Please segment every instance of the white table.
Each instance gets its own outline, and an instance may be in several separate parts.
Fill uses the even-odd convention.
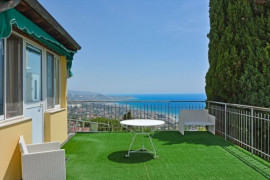
[[[135,131],[133,138],[129,147],[128,153],[125,157],[129,157],[131,153],[149,153],[154,154],[154,158],[157,158],[157,156],[155,148],[153,143],[151,134],[155,131],[153,130],[149,132],[144,132],[144,128],[149,127],[151,128],[161,126],[165,124],[165,122],[160,120],[139,119],[134,119],[130,120],[124,120],[119,123],[127,127],[127,129],[129,129],[128,127],[139,127],[141,128],[141,132],[137,132]],[[137,135],[143,135],[141,136],[147,135],[148,136],[153,148],[153,151],[151,151],[145,148],[144,143],[144,139],[142,136],[143,141],[143,144],[141,148],[140,149],[131,151],[131,148],[133,144],[135,139],[136,139]]]

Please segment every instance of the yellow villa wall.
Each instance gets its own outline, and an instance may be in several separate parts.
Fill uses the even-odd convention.
[[[7,180],[19,180],[22,178],[21,165],[21,154],[20,149],[18,143],[20,135],[23,135],[27,144],[32,144],[32,119],[21,119],[19,120],[13,120],[0,124],[0,179]],[[68,135],[67,128],[67,68],[67,63],[65,57],[60,57],[61,73],[61,108],[55,111],[45,112],[44,117],[44,142],[55,141],[59,141],[62,143],[67,140]]]
[[[67,71],[66,60],[64,56],[60,57],[61,67],[61,108],[60,110],[52,111],[45,112],[44,119],[45,126],[44,135],[44,140],[45,142],[56,141],[60,141],[60,143],[62,143],[67,140],[68,136],[67,127]]]
[[[21,169],[21,154],[18,142],[20,137],[18,136],[23,135],[27,144],[31,144],[32,142],[32,119],[28,119],[21,122],[16,123],[16,120],[14,120],[13,124],[4,126],[3,124],[1,125],[0,130],[0,179],[7,180],[20,180],[22,176]]]
[[[60,141],[60,143],[62,143],[66,140],[68,136],[67,127],[67,111],[65,110],[60,110],[62,111],[52,112],[46,112],[44,118],[45,116],[45,121],[44,119],[45,125],[45,131],[44,141],[47,142],[56,141]]]
[[[67,61],[65,57],[63,56],[60,57],[61,73],[61,107],[63,108],[67,108]]]

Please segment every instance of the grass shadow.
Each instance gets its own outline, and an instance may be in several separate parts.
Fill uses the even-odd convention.
[[[156,134],[152,137],[155,139],[166,142],[162,145],[169,145],[185,143],[192,144],[199,144],[207,146],[219,146],[221,147],[235,157],[268,179],[270,179],[270,163],[268,163],[258,157],[250,155],[250,153],[228,141],[225,141],[223,137],[216,135],[212,135],[211,133],[207,132],[195,131],[197,132],[185,132],[185,135],[181,135],[178,131],[169,132],[165,132],[161,131],[160,132],[156,132]],[[260,160],[256,159],[259,158]]]
[[[224,151],[225,150],[238,159],[256,171],[268,179],[270,179],[270,164],[263,163],[263,162],[259,160],[254,157],[255,155],[251,156],[253,155],[248,154],[245,150],[239,149],[238,148],[234,146],[229,146],[231,147],[223,147]]]
[[[148,153],[132,153],[129,158],[125,157],[125,156],[127,153],[127,151],[117,151],[108,155],[108,160],[118,163],[132,164],[139,163],[143,163],[149,161],[153,159],[153,155]]]
[[[180,134],[178,131],[159,131],[154,134],[153,139],[156,139],[160,141],[164,141],[165,143],[162,145],[169,145],[186,143],[191,144],[199,144],[207,146],[220,146],[222,147],[227,146],[231,146],[232,144],[224,140],[225,139],[217,135],[214,135],[206,131],[189,131],[185,132],[185,135]]]

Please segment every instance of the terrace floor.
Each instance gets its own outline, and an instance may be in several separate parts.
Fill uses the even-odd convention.
[[[63,147],[66,151],[66,155],[68,159],[67,164],[67,179],[92,179],[97,180],[108,179],[112,180],[129,179],[129,180],[136,179],[144,180],[145,179],[166,179],[170,180],[175,179],[253,179],[270,179],[270,163],[254,156],[237,146],[230,143],[219,136],[214,136],[207,132],[186,132],[185,136],[180,135],[179,132],[156,132],[153,139],[159,158],[154,160],[151,154],[131,154],[130,158],[124,158],[132,138],[132,133],[78,133],[70,139],[68,143]],[[142,139],[138,139],[135,143],[134,149],[140,145]]]

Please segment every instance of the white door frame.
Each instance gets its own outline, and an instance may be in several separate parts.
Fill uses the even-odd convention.
[[[24,116],[26,116],[26,113],[28,109],[36,108],[37,107],[41,107],[42,111],[41,113],[42,117],[42,123],[41,121],[42,127],[41,126],[42,131],[41,133],[42,137],[42,142],[44,142],[44,118],[46,95],[46,71],[46,62],[44,56],[45,58],[45,49],[36,43],[30,40],[25,38],[26,37],[21,36],[23,39],[23,82],[24,89],[23,87],[24,105]],[[41,55],[41,96],[41,101],[33,102],[27,102],[26,95],[26,45],[29,44],[41,50],[42,54]],[[34,136],[34,134],[31,135]],[[32,121],[33,123],[33,118]]]

